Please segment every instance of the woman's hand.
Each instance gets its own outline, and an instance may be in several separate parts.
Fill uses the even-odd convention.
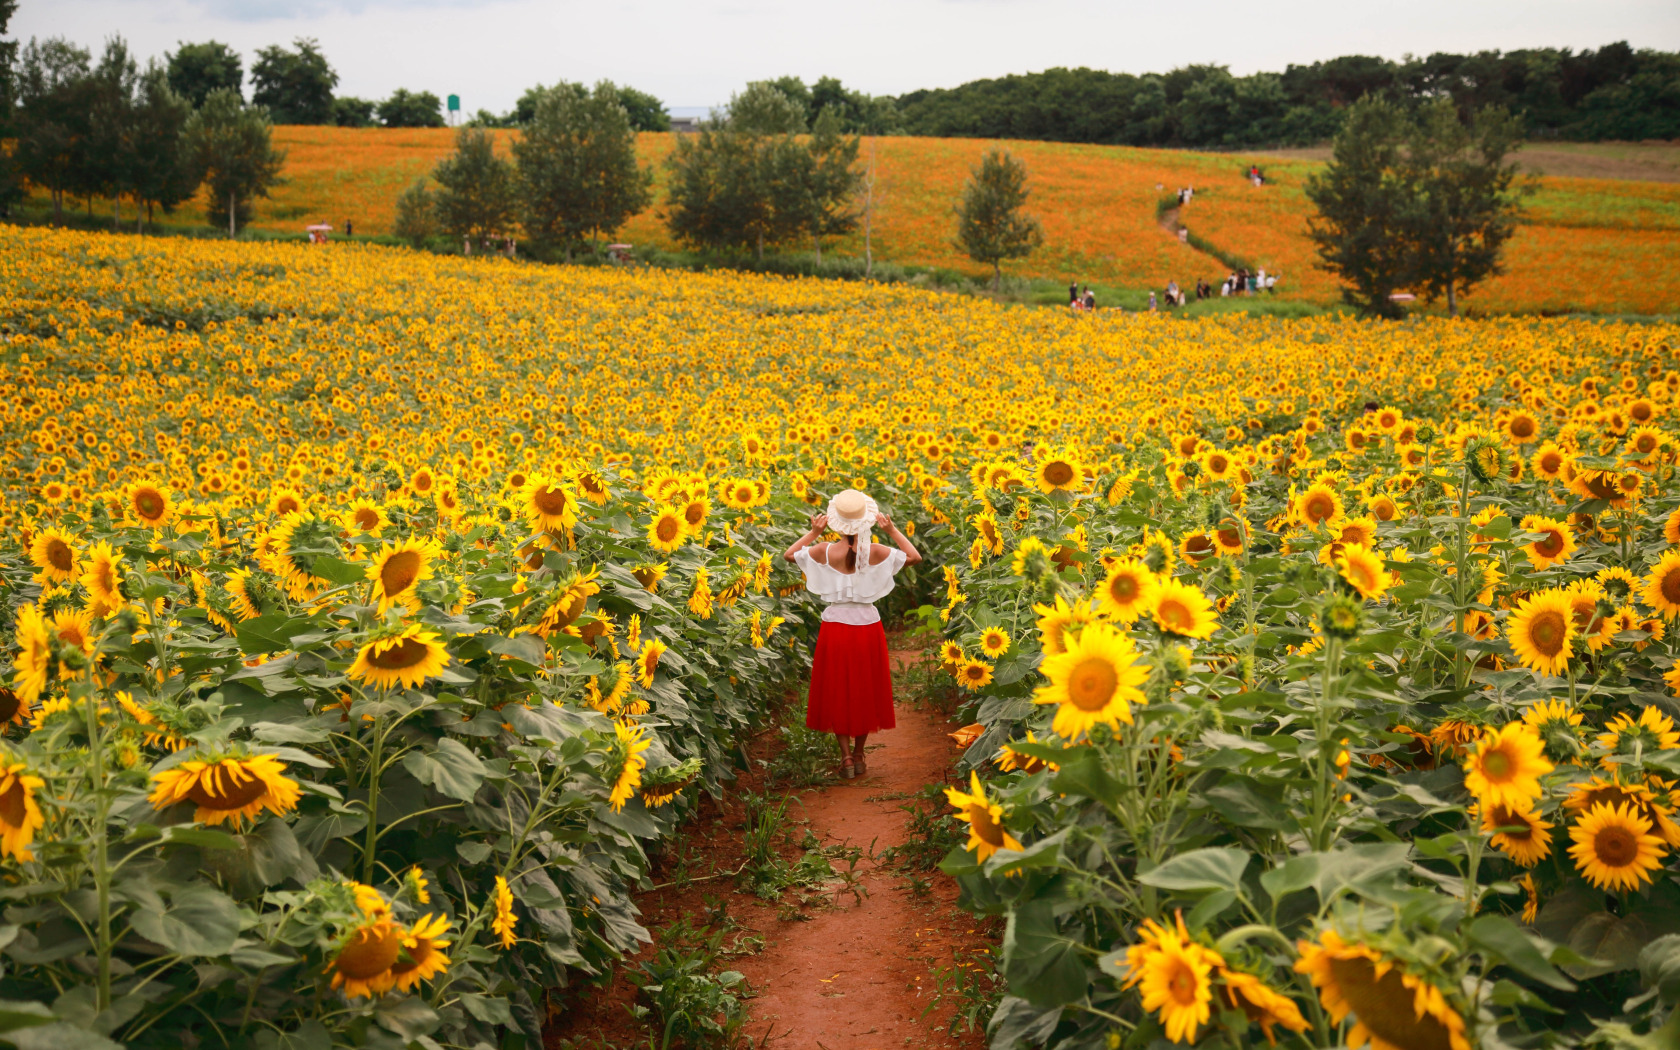
[[[875,516],[875,524],[890,533],[895,527],[889,516],[883,512],[878,512]]]
[[[828,518],[826,514],[818,514],[810,519],[811,533],[815,535],[820,535],[828,530]]]

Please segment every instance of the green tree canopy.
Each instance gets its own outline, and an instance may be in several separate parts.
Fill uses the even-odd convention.
[[[19,45],[17,41],[3,39],[11,17],[15,13],[18,0],[0,0],[0,140],[12,140],[16,138],[15,117],[16,98],[15,67]],[[18,176],[15,159],[9,151],[0,150],[0,215],[5,214],[11,204],[22,197],[21,180]]]
[[[394,91],[391,96],[377,105],[376,112],[380,123],[387,128],[438,127],[446,126],[442,111],[442,102],[438,96],[428,91],[414,92],[399,88]]]
[[[149,215],[154,205],[169,213],[179,204],[193,196],[202,180],[202,175],[185,145],[185,128],[193,112],[193,105],[171,88],[167,69],[153,62],[141,76],[132,111],[133,134],[128,187],[137,204],[137,213],[142,205]]]
[[[333,123],[333,92],[338,82],[338,77],[313,39],[297,38],[292,50],[276,45],[259,50],[252,68],[253,103],[265,107],[274,123],[319,125]]]
[[[504,235],[513,228],[517,203],[514,170],[510,161],[496,155],[494,140],[490,132],[479,128],[464,127],[458,132],[455,151],[435,166],[432,176],[439,186],[435,199],[437,222],[444,232],[482,245],[490,239]]]
[[[23,48],[15,81],[16,99],[14,160],[22,177],[50,193],[56,222],[62,218],[63,195],[76,187],[78,164],[84,156],[91,128],[95,89],[90,53],[58,37],[39,42],[33,39]]]
[[[998,290],[1001,280],[1001,261],[1025,257],[1042,244],[1043,234],[1038,220],[1022,211],[1029,194],[1025,165],[1006,151],[994,149],[986,153],[977,167],[972,169],[957,210],[956,245],[976,261],[990,266],[994,269],[993,288]]]
[[[272,126],[264,106],[244,104],[236,93],[226,88],[212,92],[186,123],[182,133],[189,158],[209,183],[208,221],[213,225],[225,217],[231,238],[249,220],[253,199],[267,196],[270,188],[279,182],[284,153],[271,146]]]
[[[610,236],[632,216],[646,208],[651,199],[652,171],[637,164],[635,131],[619,90],[605,80],[589,91],[567,84],[540,93],[533,116],[512,148],[518,175],[524,228],[540,250],[560,250],[569,258],[574,246],[597,236]]]
[[[362,128],[375,126],[374,114],[378,104],[374,101],[351,96],[338,96],[333,99],[333,123],[339,127]]]
[[[1518,214],[1515,165],[1507,159],[1520,142],[1521,124],[1500,107],[1486,107],[1465,123],[1450,99],[1441,97],[1413,114],[1379,98],[1366,97],[1351,107],[1327,167],[1307,180],[1306,193],[1318,211],[1310,230],[1325,266],[1343,279],[1343,300],[1371,315],[1397,316],[1402,312],[1391,298],[1396,291],[1409,288],[1428,301],[1445,299],[1450,314],[1457,312],[1458,296],[1501,269],[1501,253],[1513,232]]]
[[[670,128],[670,116],[663,102],[654,96],[631,87],[618,87],[619,100],[627,112],[632,130],[640,132],[668,132]]]
[[[201,105],[211,92],[220,89],[229,89],[242,96],[243,78],[243,62],[240,54],[224,43],[213,40],[201,43],[183,43],[167,57],[168,86],[195,108]]]

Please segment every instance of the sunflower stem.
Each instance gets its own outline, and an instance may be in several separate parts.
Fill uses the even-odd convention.
[[[372,737],[367,790],[366,814],[368,820],[364,847],[363,870],[363,882],[371,886],[375,875],[375,863],[378,840],[377,819],[379,795],[379,784],[382,774],[381,761],[385,719],[382,711],[375,719],[374,732]]]
[[[1313,849],[1319,852],[1328,852],[1330,817],[1335,795],[1333,734],[1330,728],[1330,711],[1343,648],[1343,638],[1329,635],[1325,643],[1320,701],[1315,712],[1317,781],[1314,792]]]
[[[91,834],[93,850],[93,874],[97,898],[96,954],[97,968],[96,1005],[101,1014],[111,1007],[111,957],[112,953],[110,888],[111,874],[109,863],[107,830],[109,805],[104,758],[104,741],[98,713],[99,705],[98,690],[84,686],[85,715],[90,747],[90,773],[94,789],[94,823]]]

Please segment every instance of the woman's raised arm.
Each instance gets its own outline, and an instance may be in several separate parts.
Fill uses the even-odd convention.
[[[801,550],[808,546],[826,531],[828,522],[826,514],[819,514],[810,520],[810,530],[784,552],[784,559],[791,563],[795,561],[795,555]]]
[[[885,513],[876,513],[876,524],[883,528],[898,547],[906,555],[906,565],[912,565],[920,563],[923,559],[919,552],[910,541],[896,526]]]

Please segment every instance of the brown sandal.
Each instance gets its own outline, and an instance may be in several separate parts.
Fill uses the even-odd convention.
[[[842,779],[853,779],[858,775],[856,768],[852,759],[846,757],[840,765],[838,773]]]
[[[857,756],[852,761],[857,776],[861,777],[867,775],[867,765],[865,759],[861,756]]]

